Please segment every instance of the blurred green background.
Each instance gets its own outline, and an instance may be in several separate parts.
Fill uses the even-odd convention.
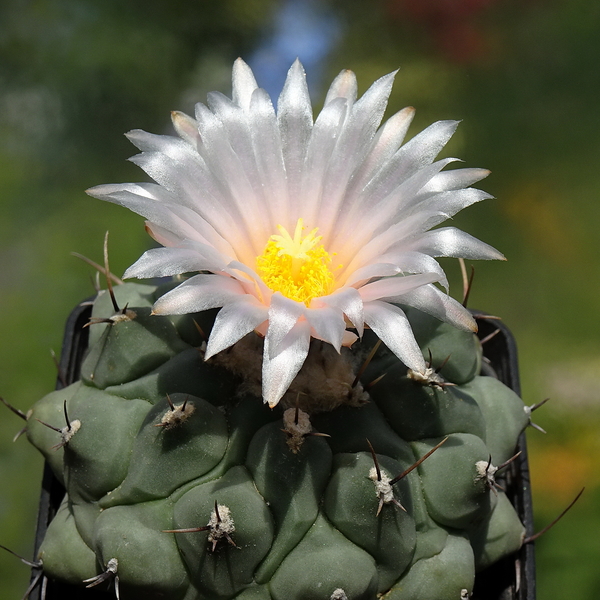
[[[123,209],[86,197],[84,189],[100,183],[143,180],[143,174],[125,159],[136,152],[121,134],[133,128],[169,133],[169,110],[193,111],[193,104],[214,89],[230,94],[230,68],[237,55],[245,58],[255,70],[259,83],[276,95],[291,61],[298,55],[307,68],[314,102],[318,105],[331,78],[344,67],[356,71],[362,93],[375,78],[400,67],[387,115],[408,104],[418,108],[413,134],[434,120],[449,118],[464,120],[445,153],[463,158],[467,166],[488,167],[493,173],[481,186],[497,197],[456,217],[456,224],[505,252],[508,263],[477,263],[471,305],[501,316],[518,338],[524,398],[529,405],[551,396],[551,400],[534,418],[549,434],[529,430],[537,529],[549,522],[585,484],[587,491],[566,519],[537,543],[539,599],[595,599],[600,597],[600,477],[597,464],[600,453],[600,321],[597,314],[600,288],[598,268],[600,207],[600,4],[587,0],[223,0],[219,2],[171,0],[3,0],[0,15],[0,395],[24,411],[54,386],[56,374],[49,349],[60,350],[64,322],[72,306],[93,292],[90,267],[69,254],[73,250],[100,262],[103,234],[110,229],[111,268],[120,275],[150,243],[140,218]],[[10,441],[23,423],[6,409],[0,415],[0,543],[23,555],[31,556],[42,461],[25,440]],[[0,555],[0,600],[20,598],[28,583],[28,569],[4,551]],[[447,263],[454,278],[454,296],[461,296],[457,264]]]

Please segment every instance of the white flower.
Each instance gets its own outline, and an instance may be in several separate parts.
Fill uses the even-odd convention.
[[[357,339],[348,326],[361,336],[365,325],[371,328],[404,364],[421,373],[427,368],[405,314],[395,303],[412,306],[467,331],[477,329],[469,313],[434,283],[447,289],[446,275],[434,257],[446,256],[473,259],[502,259],[500,252],[454,227],[433,228],[465,207],[491,196],[469,186],[489,174],[485,169],[441,170],[455,159],[434,160],[457,126],[455,121],[436,122],[402,146],[414,109],[406,107],[379,127],[396,73],[382,77],[357,101],[355,74],[343,70],[330,86],[323,109],[314,122],[303,66],[297,60],[290,68],[276,112],[266,92],[258,87],[251,69],[239,58],[233,66],[233,99],[216,92],[209,94],[207,105],[197,104],[195,119],[178,112],[171,114],[178,137],[155,135],[137,130],[127,136],[142,152],[132,158],[156,183],[102,185],[89,190],[90,195],[125,206],[146,218],[148,232],[164,247],[148,251],[126,271],[125,277],[148,278],[200,271],[158,300],[153,311],[159,314],[185,314],[221,306],[207,346],[206,359],[225,349],[254,330],[265,336],[262,379],[264,401],[276,405],[306,360],[311,336],[332,344],[337,350]]]

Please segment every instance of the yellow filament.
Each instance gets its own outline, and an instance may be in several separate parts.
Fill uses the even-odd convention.
[[[277,226],[280,235],[272,235],[268,242],[262,255],[256,258],[258,271],[266,285],[274,291],[278,291],[285,296],[293,300],[304,303],[308,306],[313,298],[326,295],[331,292],[334,281],[334,276],[330,266],[332,258],[320,242],[322,237],[316,235],[318,230],[314,229],[306,235],[302,236],[303,226],[303,221],[300,217],[296,225],[293,238],[282,225]]]

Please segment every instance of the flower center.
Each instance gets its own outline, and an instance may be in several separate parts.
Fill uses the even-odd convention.
[[[332,258],[320,242],[321,236],[316,235],[318,229],[316,228],[306,235],[302,235],[303,221],[301,217],[296,224],[293,239],[283,226],[278,224],[277,228],[281,235],[272,235],[268,242],[262,255],[256,258],[258,271],[266,285],[274,291],[278,291],[290,299],[304,303],[308,306],[313,298],[329,294],[334,281],[334,277],[330,265]]]

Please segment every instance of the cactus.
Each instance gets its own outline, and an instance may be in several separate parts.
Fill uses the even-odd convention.
[[[177,138],[136,131],[128,135],[143,153],[133,158],[157,183],[102,185],[87,191],[92,195],[127,207],[148,219],[146,229],[164,247],[148,250],[124,275],[144,279],[176,275],[175,279],[157,286],[127,283],[97,294],[90,319],[89,347],[77,382],[40,400],[27,415],[27,437],[43,454],[67,492],[37,556],[47,576],[90,587],[111,585],[123,600],[162,598],[173,600],[459,600],[472,594],[475,573],[518,549],[524,541],[524,527],[495,477],[513,457],[517,439],[531,416],[518,396],[492,376],[482,375],[482,352],[472,314],[447,294],[448,282],[437,256],[502,260],[500,252],[453,227],[433,228],[463,208],[490,196],[468,186],[488,175],[483,169],[441,170],[454,159],[434,160],[458,124],[442,120],[402,145],[414,111],[405,108],[379,128],[395,74],[382,77],[357,101],[355,75],[345,70],[334,81],[315,123],[301,63],[294,62],[275,111],[245,62],[234,63],[232,99],[211,93],[207,106],[197,104],[196,119],[173,113]]]
[[[524,528],[503,491],[495,488],[495,469],[512,457],[519,434],[529,422],[522,400],[495,378],[480,375],[481,345],[476,337],[407,307],[414,335],[431,364],[443,367],[420,380],[368,331],[360,344],[330,355],[323,352],[323,342],[314,341],[310,351],[328,368],[341,359],[355,377],[371,350],[376,350],[354,386],[365,390],[355,402],[319,412],[301,400],[306,392],[296,387],[272,410],[247,389],[247,382],[231,373],[228,360],[218,356],[204,362],[205,336],[210,334],[215,312],[170,317],[150,315],[151,307],[166,288],[127,283],[114,289],[118,305],[128,307],[129,318],[111,321],[114,311],[107,292],[100,293],[94,304],[89,346],[79,381],[38,401],[28,416],[27,437],[43,454],[67,492],[38,553],[46,575],[81,585],[117,578],[121,598],[324,600],[334,599],[457,599],[472,591],[475,573],[521,547]],[[437,449],[405,476],[398,478],[438,445]],[[352,382],[337,381],[350,398]],[[309,360],[304,368],[317,370]]]

